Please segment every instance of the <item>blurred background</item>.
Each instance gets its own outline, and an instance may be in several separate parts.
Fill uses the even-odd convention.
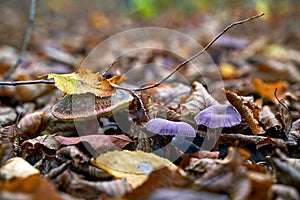
[[[264,1],[254,0],[237,1],[237,0],[222,1],[214,0],[205,1],[201,0],[161,0],[157,1],[147,0],[94,0],[86,1],[66,0],[62,1],[58,0],[46,0],[42,1],[37,1],[36,10],[36,15],[33,30],[33,35],[30,45],[31,48],[42,45],[41,43],[53,42],[74,53],[79,50],[83,53],[91,49],[102,40],[118,32],[138,27],[151,26],[155,26],[169,28],[182,32],[191,36],[200,42],[204,43],[214,35],[222,28],[232,22],[238,20],[263,12],[267,15],[260,19],[231,30],[229,34],[232,36],[245,38],[252,41],[260,37],[267,37],[269,42],[281,44],[289,46],[293,48],[299,48],[300,30],[299,20],[300,10],[300,2],[296,0],[283,1],[277,0]],[[28,20],[30,0],[0,0],[0,11],[3,15],[0,19],[0,44],[12,45],[19,49],[21,47]],[[76,45],[82,47],[77,50]]]

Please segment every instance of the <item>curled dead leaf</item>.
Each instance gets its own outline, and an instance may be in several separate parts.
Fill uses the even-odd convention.
[[[264,133],[263,129],[259,126],[259,122],[254,118],[254,114],[253,113],[243,102],[240,96],[239,96],[235,93],[229,90],[225,90],[225,93],[228,100],[238,111],[248,124],[254,135],[260,134]]]
[[[45,116],[45,112],[35,112],[26,115],[21,119],[18,125],[18,127],[20,130],[20,135],[24,138],[30,138],[38,134],[37,133],[37,132],[42,122],[42,118]]]

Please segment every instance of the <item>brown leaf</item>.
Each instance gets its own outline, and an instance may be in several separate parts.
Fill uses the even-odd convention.
[[[237,149],[229,148],[229,152],[227,156],[224,161],[220,161],[220,163],[212,166],[203,176],[195,181],[196,188],[200,190],[213,191],[211,192],[225,193],[229,194],[233,199],[246,199],[251,192],[251,185],[249,180],[247,177],[247,169],[242,165],[246,158],[241,154],[245,154],[241,149]]]
[[[104,153],[108,151],[114,150],[121,149],[131,142],[133,142],[130,138],[125,135],[86,135],[88,136],[74,137],[69,137],[57,136],[54,138],[62,144],[67,145],[73,145],[83,141],[88,142],[97,153]]]
[[[192,180],[190,180],[186,177],[185,177],[177,170],[171,170],[167,167],[165,167],[158,170],[153,171],[149,176],[148,180],[138,187],[131,192],[126,194],[123,198],[129,200],[133,199],[140,200],[146,199],[151,193],[157,190],[169,188],[181,188],[188,187],[192,185]]]
[[[24,138],[31,138],[38,134],[37,132],[42,122],[42,118],[45,116],[45,112],[36,112],[25,115],[22,119],[21,119],[18,125],[18,127],[20,130],[20,135]]]
[[[300,170],[293,166],[288,162],[286,161],[288,160],[286,155],[282,153],[279,149],[276,149],[275,153],[270,160],[270,162],[273,168],[273,174],[274,174],[277,181],[277,183],[279,183],[292,186],[295,187],[300,193],[300,187],[299,189],[300,181]]]
[[[14,194],[22,194],[22,196],[29,197],[29,199],[36,200],[42,199],[45,200],[54,200],[52,199],[58,200],[62,199],[59,193],[58,192],[50,182],[46,179],[37,175],[33,175],[24,179],[20,178],[15,179],[9,182],[1,181],[0,182],[0,187],[1,193],[4,192],[10,192]],[[1,198],[2,194],[0,194]]]
[[[39,136],[35,138],[24,141],[21,145],[22,150],[25,151],[28,149],[32,150],[41,147],[39,146],[43,146],[51,150],[58,150],[61,145],[55,140],[54,136],[50,135],[42,135],[44,136]]]
[[[259,123],[254,117],[254,115],[252,111],[245,105],[244,104],[240,96],[229,90],[225,90],[226,96],[228,100],[238,111],[242,117],[248,124],[254,135],[260,134],[265,133],[259,125]]]
[[[278,116],[282,122],[282,123],[284,126],[284,132],[287,138],[292,127],[292,116],[287,105],[286,101],[284,100],[279,100],[276,95],[276,98],[279,104],[279,115],[281,116]]]
[[[17,116],[17,115],[14,109],[10,107],[6,106],[1,106],[0,109],[0,126],[3,126],[11,124],[16,120]]]
[[[57,184],[63,188],[68,193],[77,197],[83,198],[86,199],[95,199],[104,194],[108,195],[111,197],[123,195],[125,193],[132,190],[130,186],[124,179],[120,179],[109,181],[93,182],[84,180],[80,178],[80,176],[71,171],[65,171],[55,179],[56,184]]]
[[[300,196],[298,191],[293,187],[281,184],[273,184],[270,189],[269,195],[269,199],[287,199],[296,200],[300,199]]]
[[[273,138],[262,136],[257,136],[238,134],[224,134],[220,136],[220,144],[228,145],[232,145],[237,143],[238,141],[238,146],[244,146],[244,147],[248,145],[257,145],[257,148],[259,148],[265,145],[266,145],[270,144],[276,147],[280,147],[282,149],[287,150],[287,146],[284,140],[279,138]]]
[[[0,166],[4,165],[5,162],[9,159],[16,156],[16,154],[15,149],[18,148],[19,139],[18,135],[19,136],[16,130],[16,126],[14,125],[10,126],[6,126],[5,128],[0,128]]]
[[[282,129],[282,125],[278,119],[277,119],[275,115],[271,110],[269,106],[263,106],[263,107],[260,112],[259,111],[260,116],[259,118],[262,123],[266,126],[267,132],[270,129],[272,129],[272,131],[278,131]]]

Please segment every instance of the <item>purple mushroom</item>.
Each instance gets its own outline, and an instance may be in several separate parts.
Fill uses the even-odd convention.
[[[174,136],[180,136],[191,137],[195,137],[196,135],[195,131],[193,127],[187,123],[183,122],[177,122],[171,121],[164,119],[158,118],[154,118],[156,119],[151,119],[151,120],[147,122],[146,127],[147,130],[156,134],[162,135],[167,136],[165,135]]]
[[[194,119],[196,123],[200,125],[204,125],[209,128],[216,129],[216,128],[231,127],[240,124],[241,120],[241,117],[237,110],[232,106],[230,105],[214,105],[209,107],[208,107],[196,115]]]
[[[218,104],[220,105],[213,105],[203,110],[199,113],[196,115],[194,119],[197,124],[205,125],[208,129],[206,136],[203,143],[201,147],[201,149],[206,150],[210,150],[214,148],[217,143],[218,139],[221,134],[223,126],[224,127],[231,127],[240,124],[241,121],[241,117],[237,110],[234,107],[230,105],[222,105]]]

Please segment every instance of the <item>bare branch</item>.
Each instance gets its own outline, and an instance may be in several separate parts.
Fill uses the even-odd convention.
[[[22,61],[27,48],[28,44],[30,40],[30,37],[33,24],[34,20],[35,12],[36,2],[35,0],[31,0],[30,11],[29,18],[29,22],[28,24],[26,33],[21,52],[17,60],[14,64],[14,65],[10,67],[9,71],[4,75],[3,80],[4,81],[8,80],[13,73]],[[1,89],[1,84],[0,87]]]
[[[140,91],[150,89],[158,86],[168,79],[181,68],[186,65],[193,60],[204,53],[205,51],[211,47],[214,42],[218,39],[226,32],[231,28],[237,25],[239,25],[247,22],[252,20],[263,16],[264,14],[263,12],[262,14],[251,17],[240,21],[235,22],[231,24],[226,27],[212,40],[199,52],[193,56],[181,63],[168,75],[161,80],[154,84],[147,86],[139,88],[126,88],[114,84],[113,86],[119,89],[130,91]]]
[[[6,82],[0,81],[0,85],[14,86],[19,85],[24,85],[39,84],[53,84],[55,83],[54,80],[34,80],[30,81],[20,81]]]

